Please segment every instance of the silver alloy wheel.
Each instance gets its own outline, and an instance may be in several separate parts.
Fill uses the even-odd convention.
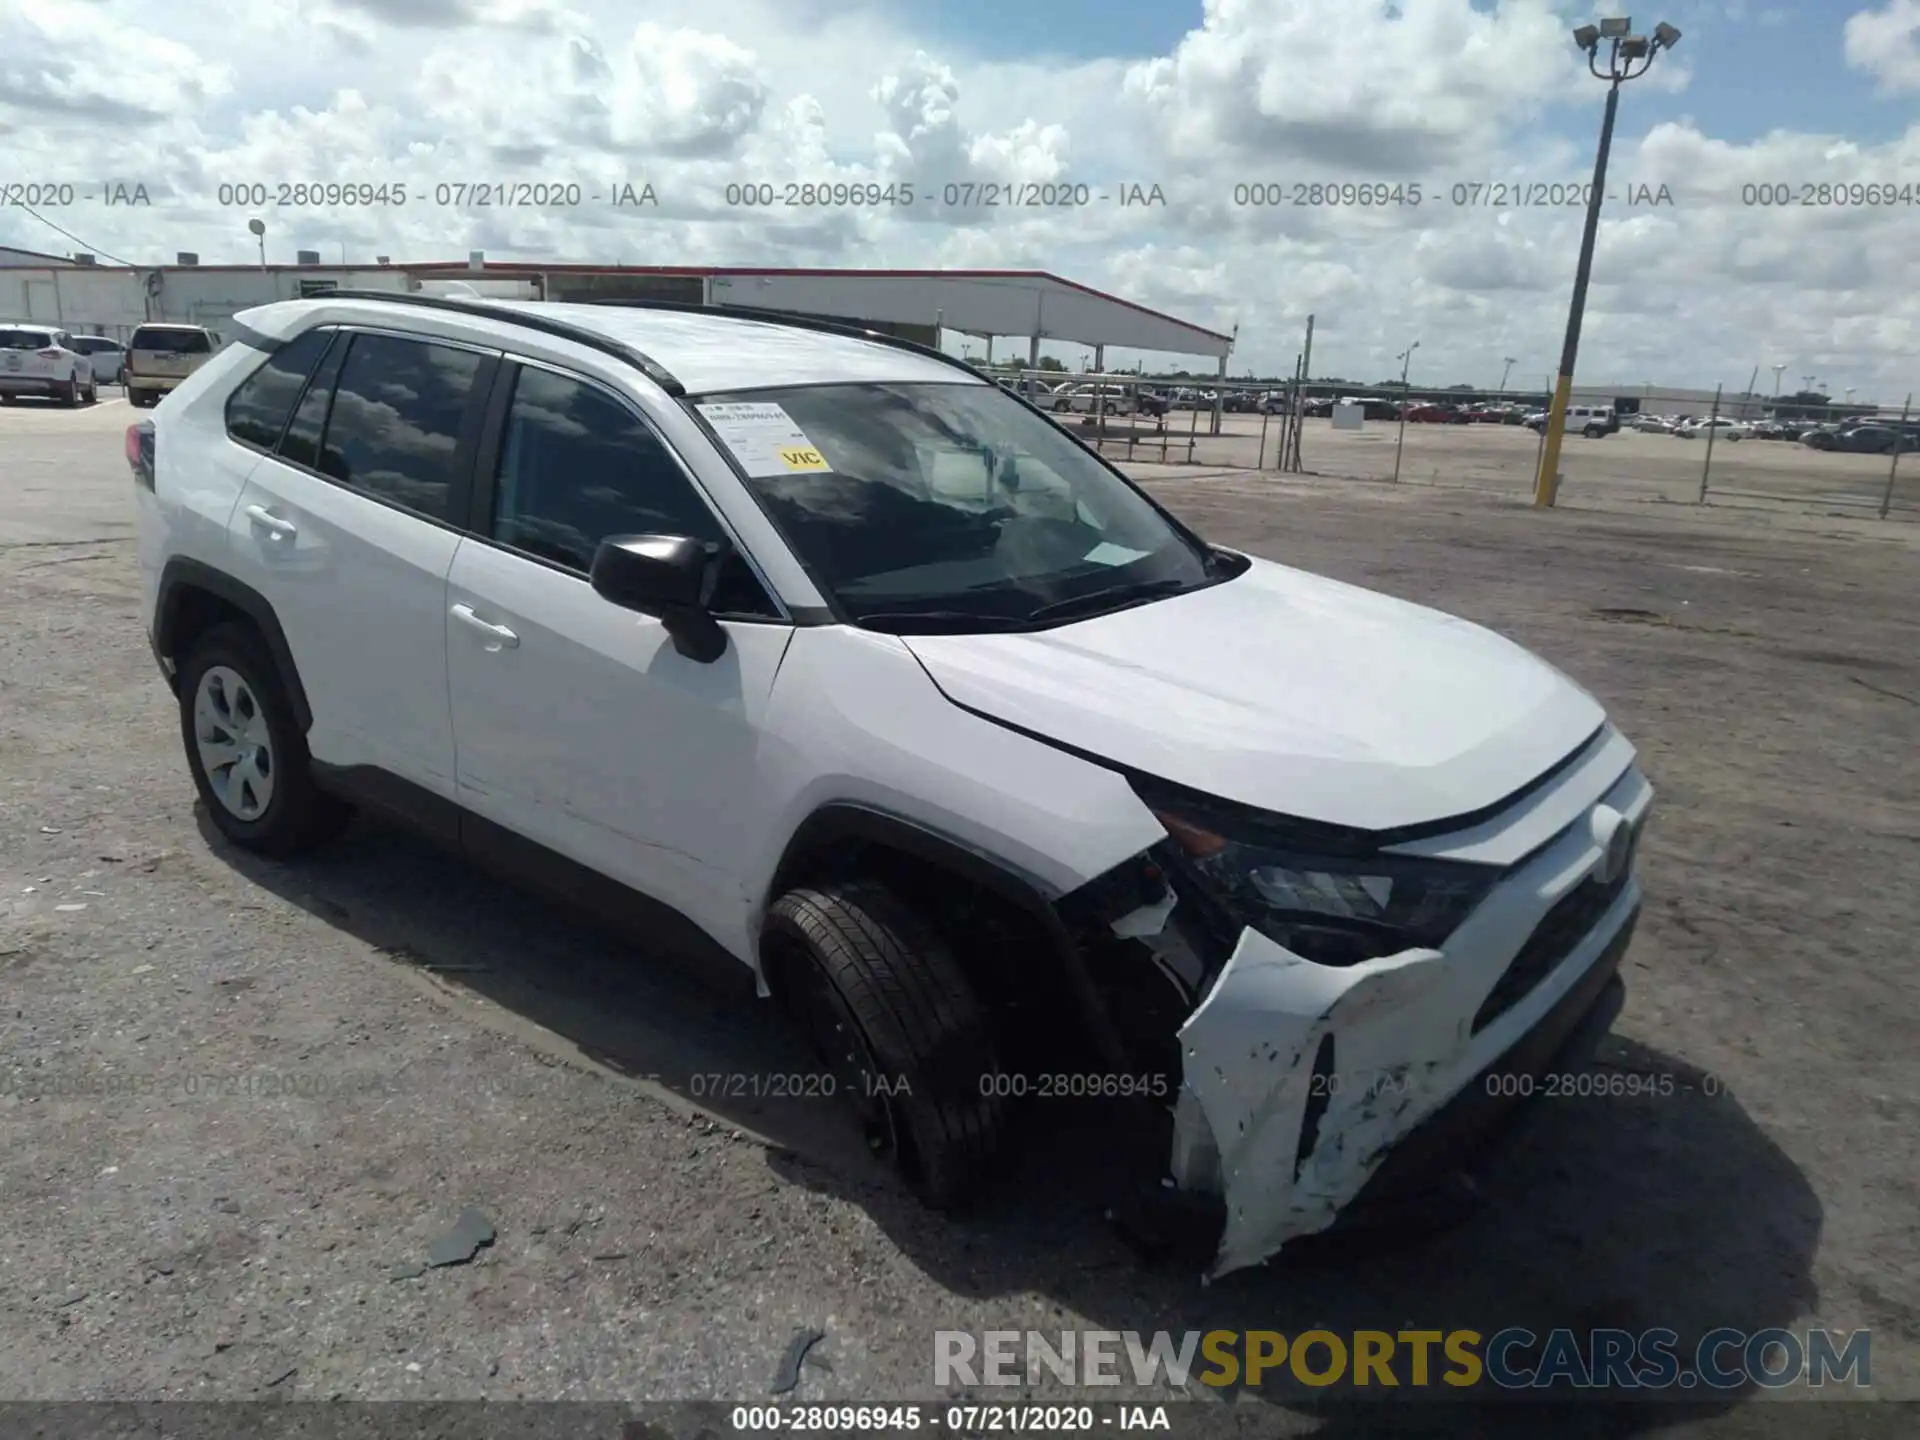
[[[243,821],[257,820],[266,810],[273,796],[275,769],[271,738],[260,703],[245,678],[228,666],[213,666],[203,673],[197,686],[193,712],[196,749],[211,790],[230,814]]]

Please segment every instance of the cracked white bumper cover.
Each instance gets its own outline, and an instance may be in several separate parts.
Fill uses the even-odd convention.
[[[1223,1192],[1227,1219],[1212,1275],[1260,1263],[1292,1239],[1326,1229],[1357,1195],[1396,1145],[1524,1037],[1591,968],[1640,905],[1640,887],[1631,875],[1599,918],[1532,990],[1474,1035],[1474,1015],[1550,908],[1607,863],[1604,827],[1580,823],[1580,816],[1614,811],[1637,830],[1651,805],[1652,788],[1630,763],[1631,749],[1619,741],[1629,759],[1625,774],[1605,762],[1619,751],[1606,745],[1595,756],[1614,777],[1601,796],[1592,795],[1592,765],[1495,822],[1520,848],[1574,806],[1574,820],[1497,885],[1440,950],[1414,949],[1349,968],[1317,965],[1248,928],[1211,991],[1180,1031],[1185,1079],[1176,1109],[1173,1172],[1182,1188]],[[1420,846],[1425,853],[1496,852],[1491,826]],[[1309,1096],[1317,1089],[1324,1104],[1314,1146],[1294,1173]],[[1333,1036],[1334,1072],[1314,1077],[1315,1057],[1325,1036]]]

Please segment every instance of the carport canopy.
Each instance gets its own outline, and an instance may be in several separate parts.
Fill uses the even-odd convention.
[[[1069,342],[1102,351],[1109,347],[1223,359],[1232,352],[1234,338],[1044,271],[1010,270],[895,270],[543,265],[462,262],[404,267],[422,279],[540,278],[548,299],[653,298],[771,309],[882,326],[900,334],[947,329],[983,339],[1023,337],[1036,360],[1043,341]]]

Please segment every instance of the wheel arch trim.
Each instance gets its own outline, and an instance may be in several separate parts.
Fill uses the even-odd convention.
[[[163,567],[156,596],[153,646],[157,656],[175,667],[169,678],[177,689],[180,629],[190,596],[197,591],[232,606],[252,622],[264,640],[293,709],[295,723],[303,735],[312,727],[312,712],[287,639],[271,603],[256,590],[215,567],[184,556],[174,556]]]
[[[1080,946],[1058,904],[1068,896],[1049,894],[1046,887],[993,856],[915,820],[859,802],[835,801],[818,806],[796,827],[774,869],[758,911],[763,918],[776,898],[790,885],[799,860],[839,841],[862,841],[895,849],[980,885],[1032,917],[1048,937],[1082,1016],[1109,1064],[1124,1067],[1124,1052],[1114,1022],[1097,989]]]

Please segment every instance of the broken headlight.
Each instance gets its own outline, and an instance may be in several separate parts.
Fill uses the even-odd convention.
[[[1438,948],[1487,894],[1501,873],[1495,867],[1375,854],[1338,855],[1285,849],[1267,841],[1229,838],[1197,821],[1159,808],[1154,812],[1185,856],[1195,877],[1240,925],[1248,925],[1302,957],[1324,965],[1347,966],[1414,948]]]

